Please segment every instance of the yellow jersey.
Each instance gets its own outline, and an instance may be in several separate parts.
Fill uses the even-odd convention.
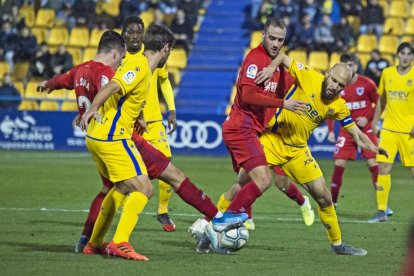
[[[412,67],[408,73],[404,75],[400,75],[395,65],[384,69],[381,76],[378,89],[378,93],[382,96],[385,92],[386,102],[385,110],[384,112],[385,118],[383,122],[382,128],[390,131],[402,133],[410,133],[411,130],[414,124],[414,67]]]
[[[158,93],[158,81],[164,81],[168,80],[168,73],[165,64],[162,68],[158,68],[154,71],[151,79],[150,90],[147,98],[146,103],[144,110],[144,117],[147,122],[162,121],[163,117],[162,116],[159,100]],[[164,98],[167,103],[169,111],[175,110],[174,101],[174,94],[170,84],[168,88],[162,87],[162,91]]]
[[[350,116],[350,112],[347,108],[345,100],[338,96],[334,100],[327,104],[322,101],[322,84],[324,80],[324,76],[311,68],[291,59],[289,67],[289,73],[296,79],[296,83],[285,96],[285,100],[292,99],[300,100],[307,103],[307,110],[299,114],[281,108],[277,109],[275,114],[269,123],[269,129],[273,132],[281,135],[284,144],[293,146],[302,147],[306,146],[309,138],[313,130],[321,124],[327,119],[333,119],[341,121],[342,126],[346,129],[353,127],[355,124]]]
[[[92,119],[87,131],[87,135],[92,138],[109,141],[131,138],[134,124],[138,116],[144,107],[147,96],[149,91],[149,87],[152,73],[147,59],[142,53],[133,55],[129,55],[124,58],[121,65],[118,68],[112,80],[119,84],[121,90],[110,97],[98,111],[102,115],[97,118]]]

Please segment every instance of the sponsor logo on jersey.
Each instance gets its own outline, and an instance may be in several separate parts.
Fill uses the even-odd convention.
[[[356,92],[358,96],[362,96],[364,93],[364,87],[357,87],[356,90]]]
[[[103,75],[101,79],[101,87],[104,87],[107,83],[108,85],[109,80],[107,76]]]
[[[128,84],[132,83],[132,82],[136,77],[136,73],[135,75],[134,71],[130,70],[131,71],[126,72],[122,77],[123,80]]]
[[[248,78],[255,79],[257,74],[258,69],[256,65],[255,64],[251,64],[247,69],[246,73],[246,77]]]

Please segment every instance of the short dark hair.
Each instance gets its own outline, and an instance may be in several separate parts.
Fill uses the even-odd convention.
[[[136,16],[129,16],[123,21],[122,28],[122,35],[123,35],[127,27],[132,24],[137,24],[142,26],[142,30],[146,29],[143,21],[140,17]]]
[[[405,48],[409,48],[412,54],[414,54],[414,49],[413,45],[409,42],[403,42],[398,46],[397,50],[397,54],[398,54]]]
[[[165,45],[169,44],[171,48],[173,48],[175,44],[175,39],[174,35],[170,29],[166,26],[165,25],[161,25],[151,24],[147,29],[144,36],[143,41],[145,48],[145,50],[151,50],[156,52],[161,50]]]
[[[351,62],[349,61],[356,63],[358,63],[359,60],[356,54],[354,53],[348,52],[344,52],[346,53],[341,54],[340,58],[340,62],[346,63],[347,62]]]
[[[268,18],[264,26],[264,32],[266,32],[270,25],[271,26],[278,27],[285,30],[286,26],[283,21],[275,17],[271,17],[269,18]]]
[[[114,31],[105,31],[102,36],[99,42],[98,47],[98,53],[109,53],[112,49],[116,49],[121,50],[119,51],[125,50],[125,41],[121,34],[118,33]]]

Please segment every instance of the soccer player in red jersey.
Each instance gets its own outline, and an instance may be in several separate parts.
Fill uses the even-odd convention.
[[[358,64],[358,56],[354,53],[345,53],[340,56],[340,61],[347,64],[348,68],[352,71],[352,78],[350,84],[346,86],[340,94],[342,98],[346,101],[348,109],[350,110],[352,118],[360,129],[366,134],[375,145],[378,145],[377,138],[373,132],[371,127],[377,101],[379,97],[375,83],[370,79],[364,76],[357,74]],[[328,120],[328,124],[329,132],[328,139],[331,143],[336,141],[334,157],[335,161],[334,165],[334,169],[331,181],[331,192],[334,205],[336,208],[340,190],[342,185],[343,175],[348,160],[356,160],[358,152],[358,146],[347,131],[341,127],[337,140],[335,139],[334,128],[335,120]],[[372,182],[375,190],[378,174],[378,165],[375,159],[375,153],[361,148],[361,156],[366,159],[372,178]]]
[[[231,111],[222,126],[222,131],[224,142],[231,156],[234,170],[238,175],[235,183],[225,195],[229,201],[233,198],[228,195],[237,193],[224,215],[235,213],[247,210],[240,210],[239,206],[251,206],[257,197],[261,195],[272,183],[272,176],[266,160],[262,146],[259,141],[258,137],[278,107],[293,111],[305,110],[305,103],[297,100],[283,100],[284,95],[294,82],[293,78],[288,74],[282,66],[277,70],[266,84],[256,84],[257,73],[270,64],[273,58],[276,57],[283,45],[286,33],[286,27],[281,20],[274,18],[269,18],[264,26],[263,41],[258,47],[251,50],[247,55],[241,67],[237,83],[237,93]],[[215,231],[222,231],[227,230],[213,219],[212,224]],[[198,245],[199,250],[204,250],[206,240],[202,237]],[[268,108],[273,109],[269,113]],[[240,183],[243,187],[240,190]]]

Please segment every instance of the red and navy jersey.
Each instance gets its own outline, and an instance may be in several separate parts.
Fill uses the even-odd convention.
[[[114,75],[115,71],[112,67],[91,60],[76,66],[66,73],[54,77],[47,82],[46,87],[53,89],[64,89],[75,90],[78,108],[80,116],[90,107],[93,100],[100,88],[107,84]]]
[[[265,50],[264,46],[261,44],[256,48],[252,49],[247,55],[241,67],[237,82],[237,91],[231,111],[225,123],[228,126],[235,128],[248,128],[260,132],[264,129],[268,122],[275,112],[276,108],[270,108],[257,105],[249,104],[243,101],[243,94],[244,96],[243,86],[247,85],[255,87],[257,92],[275,98],[283,99],[290,86],[294,83],[294,79],[287,73],[282,65],[274,74],[268,83],[259,85],[255,83],[257,73],[270,64],[272,60]]]
[[[377,88],[374,82],[370,79],[362,75],[358,75],[355,83],[347,85],[341,93],[341,97],[346,101],[346,104],[351,113],[351,117],[355,122],[357,117],[366,117],[368,120],[368,122],[364,129],[370,129],[372,120],[374,116],[375,110],[375,104],[377,103],[379,96],[377,92]]]

